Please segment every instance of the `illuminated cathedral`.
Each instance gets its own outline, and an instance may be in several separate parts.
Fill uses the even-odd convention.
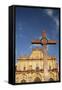
[[[38,41],[39,40],[35,41],[32,41],[32,43],[37,44],[41,43],[43,46],[42,48],[38,47],[33,48],[31,54],[27,56],[22,56],[18,58],[17,57],[16,69],[16,73],[15,77],[16,75],[15,79],[16,83],[26,83],[37,82],[41,82],[54,81],[58,81],[59,79],[59,71],[58,66],[59,68],[56,57],[54,56],[50,56],[47,54],[47,50],[46,45],[52,43],[53,43],[54,45],[55,41],[47,41],[45,31],[43,34],[42,40]],[[45,48],[45,52],[44,50]]]

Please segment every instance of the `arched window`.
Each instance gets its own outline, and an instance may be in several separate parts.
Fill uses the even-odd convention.
[[[41,82],[41,79],[38,77],[37,76],[34,80],[34,82]]]
[[[36,66],[36,71],[39,71],[39,66]]]
[[[25,72],[26,68],[24,65],[24,70]]]
[[[49,70],[51,70],[51,66],[49,66]]]
[[[22,79],[24,80],[21,80],[21,83],[26,83],[26,80]]]
[[[50,81],[54,81],[51,77],[49,80]]]
[[[36,66],[36,71],[39,71],[39,67],[37,63]]]

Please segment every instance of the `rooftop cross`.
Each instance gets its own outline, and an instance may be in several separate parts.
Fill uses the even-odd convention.
[[[46,32],[43,32],[42,35],[42,39],[40,40],[32,40],[32,44],[40,44],[44,45],[51,44],[56,44],[56,40],[48,40],[46,36]]]

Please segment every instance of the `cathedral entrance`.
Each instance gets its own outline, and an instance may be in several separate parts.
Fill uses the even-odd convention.
[[[38,77],[37,76],[34,80],[34,82],[41,82],[41,79]]]
[[[21,83],[26,83],[26,80],[22,79],[24,80],[21,80]]]
[[[54,81],[51,77],[49,80],[50,81]]]

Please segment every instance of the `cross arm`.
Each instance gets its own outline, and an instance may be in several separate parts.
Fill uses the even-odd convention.
[[[32,40],[32,44],[41,44],[41,41],[39,40]]]
[[[55,40],[48,40],[47,44],[56,44],[58,42]]]

